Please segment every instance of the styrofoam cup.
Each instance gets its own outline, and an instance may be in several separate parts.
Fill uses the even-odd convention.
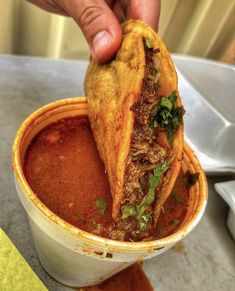
[[[137,261],[157,256],[166,251],[192,231],[202,217],[207,201],[207,184],[205,175],[196,157],[189,147],[185,143],[184,148],[184,159],[182,163],[182,171],[187,171],[200,173],[198,182],[190,189],[189,203],[187,213],[183,221],[175,233],[167,237],[158,240],[143,242],[125,242],[112,240],[97,236],[82,230],[68,223],[59,217],[43,204],[34,193],[26,181],[23,170],[23,166],[24,156],[28,146],[36,134],[42,129],[51,123],[63,118],[81,115],[82,116],[87,115],[87,103],[86,98],[78,97],[57,101],[38,109],[25,120],[19,129],[16,136],[13,147],[13,168],[17,193],[27,213],[35,244],[38,255],[41,262],[46,271],[57,280],[63,284],[75,287],[79,287],[97,284]]]

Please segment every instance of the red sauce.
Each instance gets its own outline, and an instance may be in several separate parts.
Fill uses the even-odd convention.
[[[102,162],[99,157],[93,137],[88,118],[86,117],[76,117],[64,119],[52,124],[45,128],[34,138],[27,151],[24,164],[24,172],[29,185],[42,202],[51,210],[63,219],[75,226],[87,231],[101,236],[108,237],[111,230],[114,225],[111,215],[112,199],[109,186],[108,178]],[[164,205],[164,211],[161,215],[156,230],[156,237],[162,237],[171,233],[178,227],[184,216],[187,208],[188,192],[183,182],[183,174],[181,173],[177,181],[172,194]],[[107,208],[105,215],[99,212],[96,207],[96,200],[101,197],[107,201]]]
[[[157,226],[154,235],[158,238],[162,238],[167,236],[174,232],[178,227],[181,223],[186,214],[188,203],[188,199],[189,195],[188,190],[185,185],[184,182],[184,175],[182,171],[180,171],[180,172],[173,189],[167,201],[165,202],[163,211],[160,216],[158,220]]]
[[[108,178],[105,172],[104,166],[99,157],[93,137],[89,122],[86,117],[79,117],[66,119],[50,125],[41,131],[33,140],[27,151],[25,162],[25,176],[31,188],[45,205],[56,214],[68,222],[86,231],[91,232],[95,230],[98,222],[107,226],[113,223],[111,215],[111,211],[112,199],[109,186]],[[100,214],[96,209],[95,202],[97,198],[104,198],[108,203],[106,215]]]
[[[100,291],[98,290],[107,291],[152,291],[154,290],[145,274],[142,269],[140,265],[140,264],[137,263],[122,271],[105,281],[99,284],[99,285],[83,288],[78,289],[78,291]]]

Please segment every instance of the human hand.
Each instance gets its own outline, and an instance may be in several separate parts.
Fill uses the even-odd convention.
[[[120,23],[128,19],[139,19],[143,20],[154,29],[157,29],[160,12],[160,0],[90,0],[27,0],[30,2],[38,6],[47,11],[73,17],[82,30],[86,38],[90,48],[92,56],[99,62],[104,62],[112,58],[120,46],[122,39],[122,33]]]

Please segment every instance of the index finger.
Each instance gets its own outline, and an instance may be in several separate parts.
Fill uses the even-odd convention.
[[[128,1],[127,8],[127,19],[138,19],[142,20],[147,24],[153,28],[154,30],[158,30],[158,26],[160,14],[160,0],[131,0],[133,1]]]

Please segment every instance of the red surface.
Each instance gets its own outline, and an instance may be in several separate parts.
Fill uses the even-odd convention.
[[[30,186],[44,204],[59,216],[68,222],[78,227],[88,231],[94,230],[99,222],[105,225],[113,223],[111,216],[112,199],[109,187],[108,178],[105,172],[103,164],[99,158],[89,123],[87,118],[78,117],[63,120],[44,129],[35,137],[27,152],[25,162],[25,172],[26,178]],[[108,203],[106,215],[102,215],[96,209],[95,204],[96,198],[104,198]]]

